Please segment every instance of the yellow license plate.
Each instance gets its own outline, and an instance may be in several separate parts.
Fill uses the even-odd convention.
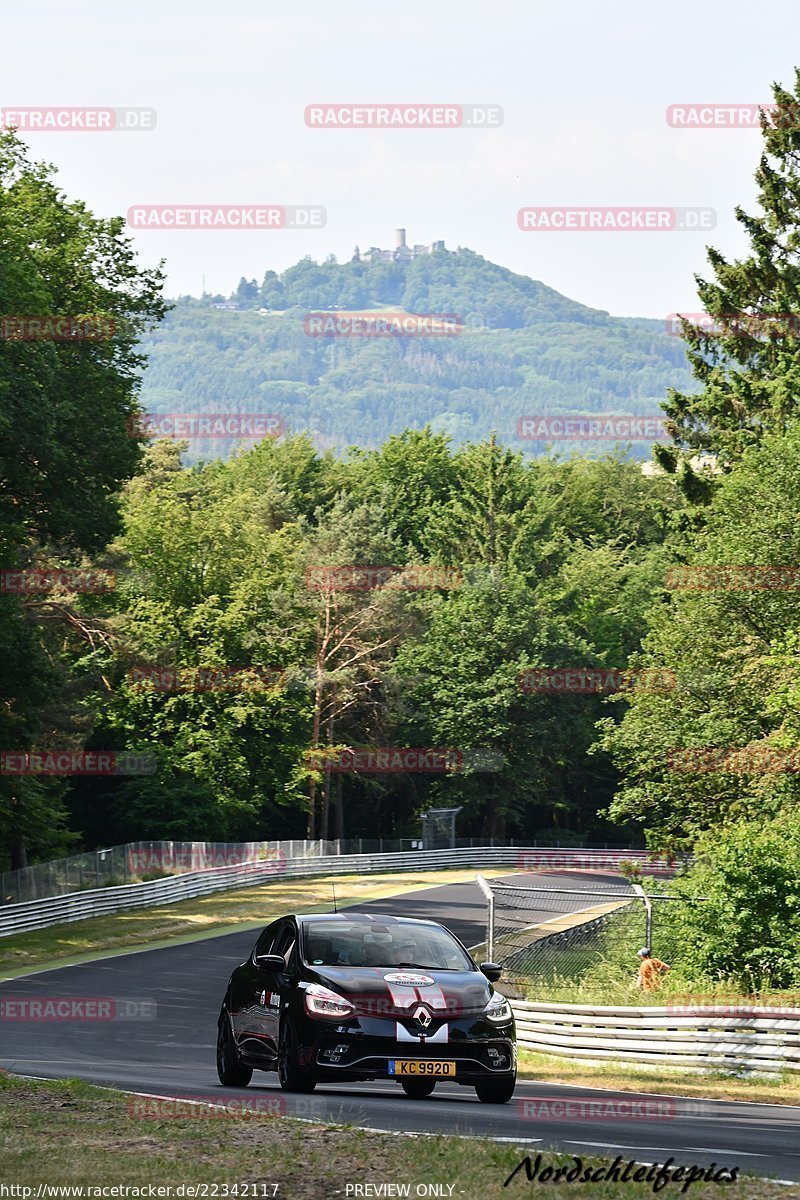
[[[456,1061],[424,1060],[389,1060],[389,1074],[397,1076],[419,1076],[442,1077],[454,1077],[456,1073]]]

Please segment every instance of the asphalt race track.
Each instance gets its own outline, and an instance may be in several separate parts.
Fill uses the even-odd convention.
[[[281,1092],[275,1075],[256,1072],[247,1090],[223,1089],[217,1082],[214,1060],[217,1013],[230,970],[250,954],[256,929],[166,948],[140,951],[0,982],[0,998],[113,998],[129,1013],[129,1019],[78,1021],[0,1021],[0,1067],[22,1074],[43,1077],[75,1077],[149,1095],[202,1098],[224,1104],[239,1096],[267,1111],[324,1121],[341,1121],[380,1130],[488,1136],[512,1141],[533,1151],[555,1148],[577,1155],[605,1154],[650,1163],[673,1157],[676,1163],[739,1167],[742,1173],[770,1175],[785,1181],[800,1181],[800,1107],[697,1100],[519,1082],[514,1100],[504,1107],[479,1104],[472,1089],[442,1082],[428,1101],[412,1101],[393,1083],[322,1085],[309,1097]],[[364,903],[361,910],[430,917],[448,925],[468,946],[480,943],[485,935],[485,904],[476,884],[464,883],[440,886],[397,898]],[[586,885],[586,876],[549,873],[546,881],[564,887]],[[546,877],[518,876],[517,881],[544,884]],[[620,882],[617,877],[592,875],[592,881]],[[144,1011],[135,1007],[141,1001],[150,1003]]]

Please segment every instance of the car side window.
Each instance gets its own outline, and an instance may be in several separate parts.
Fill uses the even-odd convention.
[[[253,957],[267,954],[272,952],[272,948],[280,931],[281,923],[273,923],[264,930],[260,936],[253,951]]]
[[[281,955],[284,959],[287,969],[290,965],[295,945],[296,937],[293,925],[289,922],[284,922],[281,926],[275,938],[271,953]]]

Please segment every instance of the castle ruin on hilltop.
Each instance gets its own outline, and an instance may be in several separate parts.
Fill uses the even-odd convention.
[[[434,241],[429,245],[416,244],[412,247],[406,243],[406,231],[403,227],[395,231],[395,245],[393,249],[384,250],[373,246],[362,255],[356,245],[353,260],[367,263],[378,262],[386,262],[405,263],[410,262],[419,257],[432,254],[436,251],[445,249],[445,244],[443,240]]]

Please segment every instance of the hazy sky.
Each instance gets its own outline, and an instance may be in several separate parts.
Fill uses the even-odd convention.
[[[16,4],[3,7],[0,49],[0,106],[128,106],[156,108],[159,125],[151,133],[29,133],[33,156],[56,163],[62,187],[103,215],[124,214],[134,204],[315,204],[327,209],[327,227],[312,231],[140,230],[134,236],[144,264],[166,257],[169,295],[181,292],[231,291],[241,275],[261,279],[266,268],[282,270],[303,256],[350,258],[354,244],[391,246],[395,227],[406,226],[411,243],[444,239],[448,248],[465,246],[585,303],[621,315],[660,316],[697,309],[693,273],[705,271],[705,241],[734,256],[745,248],[732,208],[752,206],[760,133],[745,129],[683,130],[667,126],[665,108],[676,102],[768,102],[773,79],[791,85],[800,54],[800,8],[795,0],[774,0],[760,9],[742,0],[670,3],[575,0],[567,4],[410,0],[402,5],[312,0],[294,6],[244,0],[225,5],[204,0],[140,0],[135,6],[82,0],[38,0],[27,17]],[[313,103],[445,102],[502,105],[505,123],[492,130],[336,130],[307,128],[303,110]],[[516,211],[526,205],[711,206],[719,216],[712,235],[684,232],[521,232]]]

